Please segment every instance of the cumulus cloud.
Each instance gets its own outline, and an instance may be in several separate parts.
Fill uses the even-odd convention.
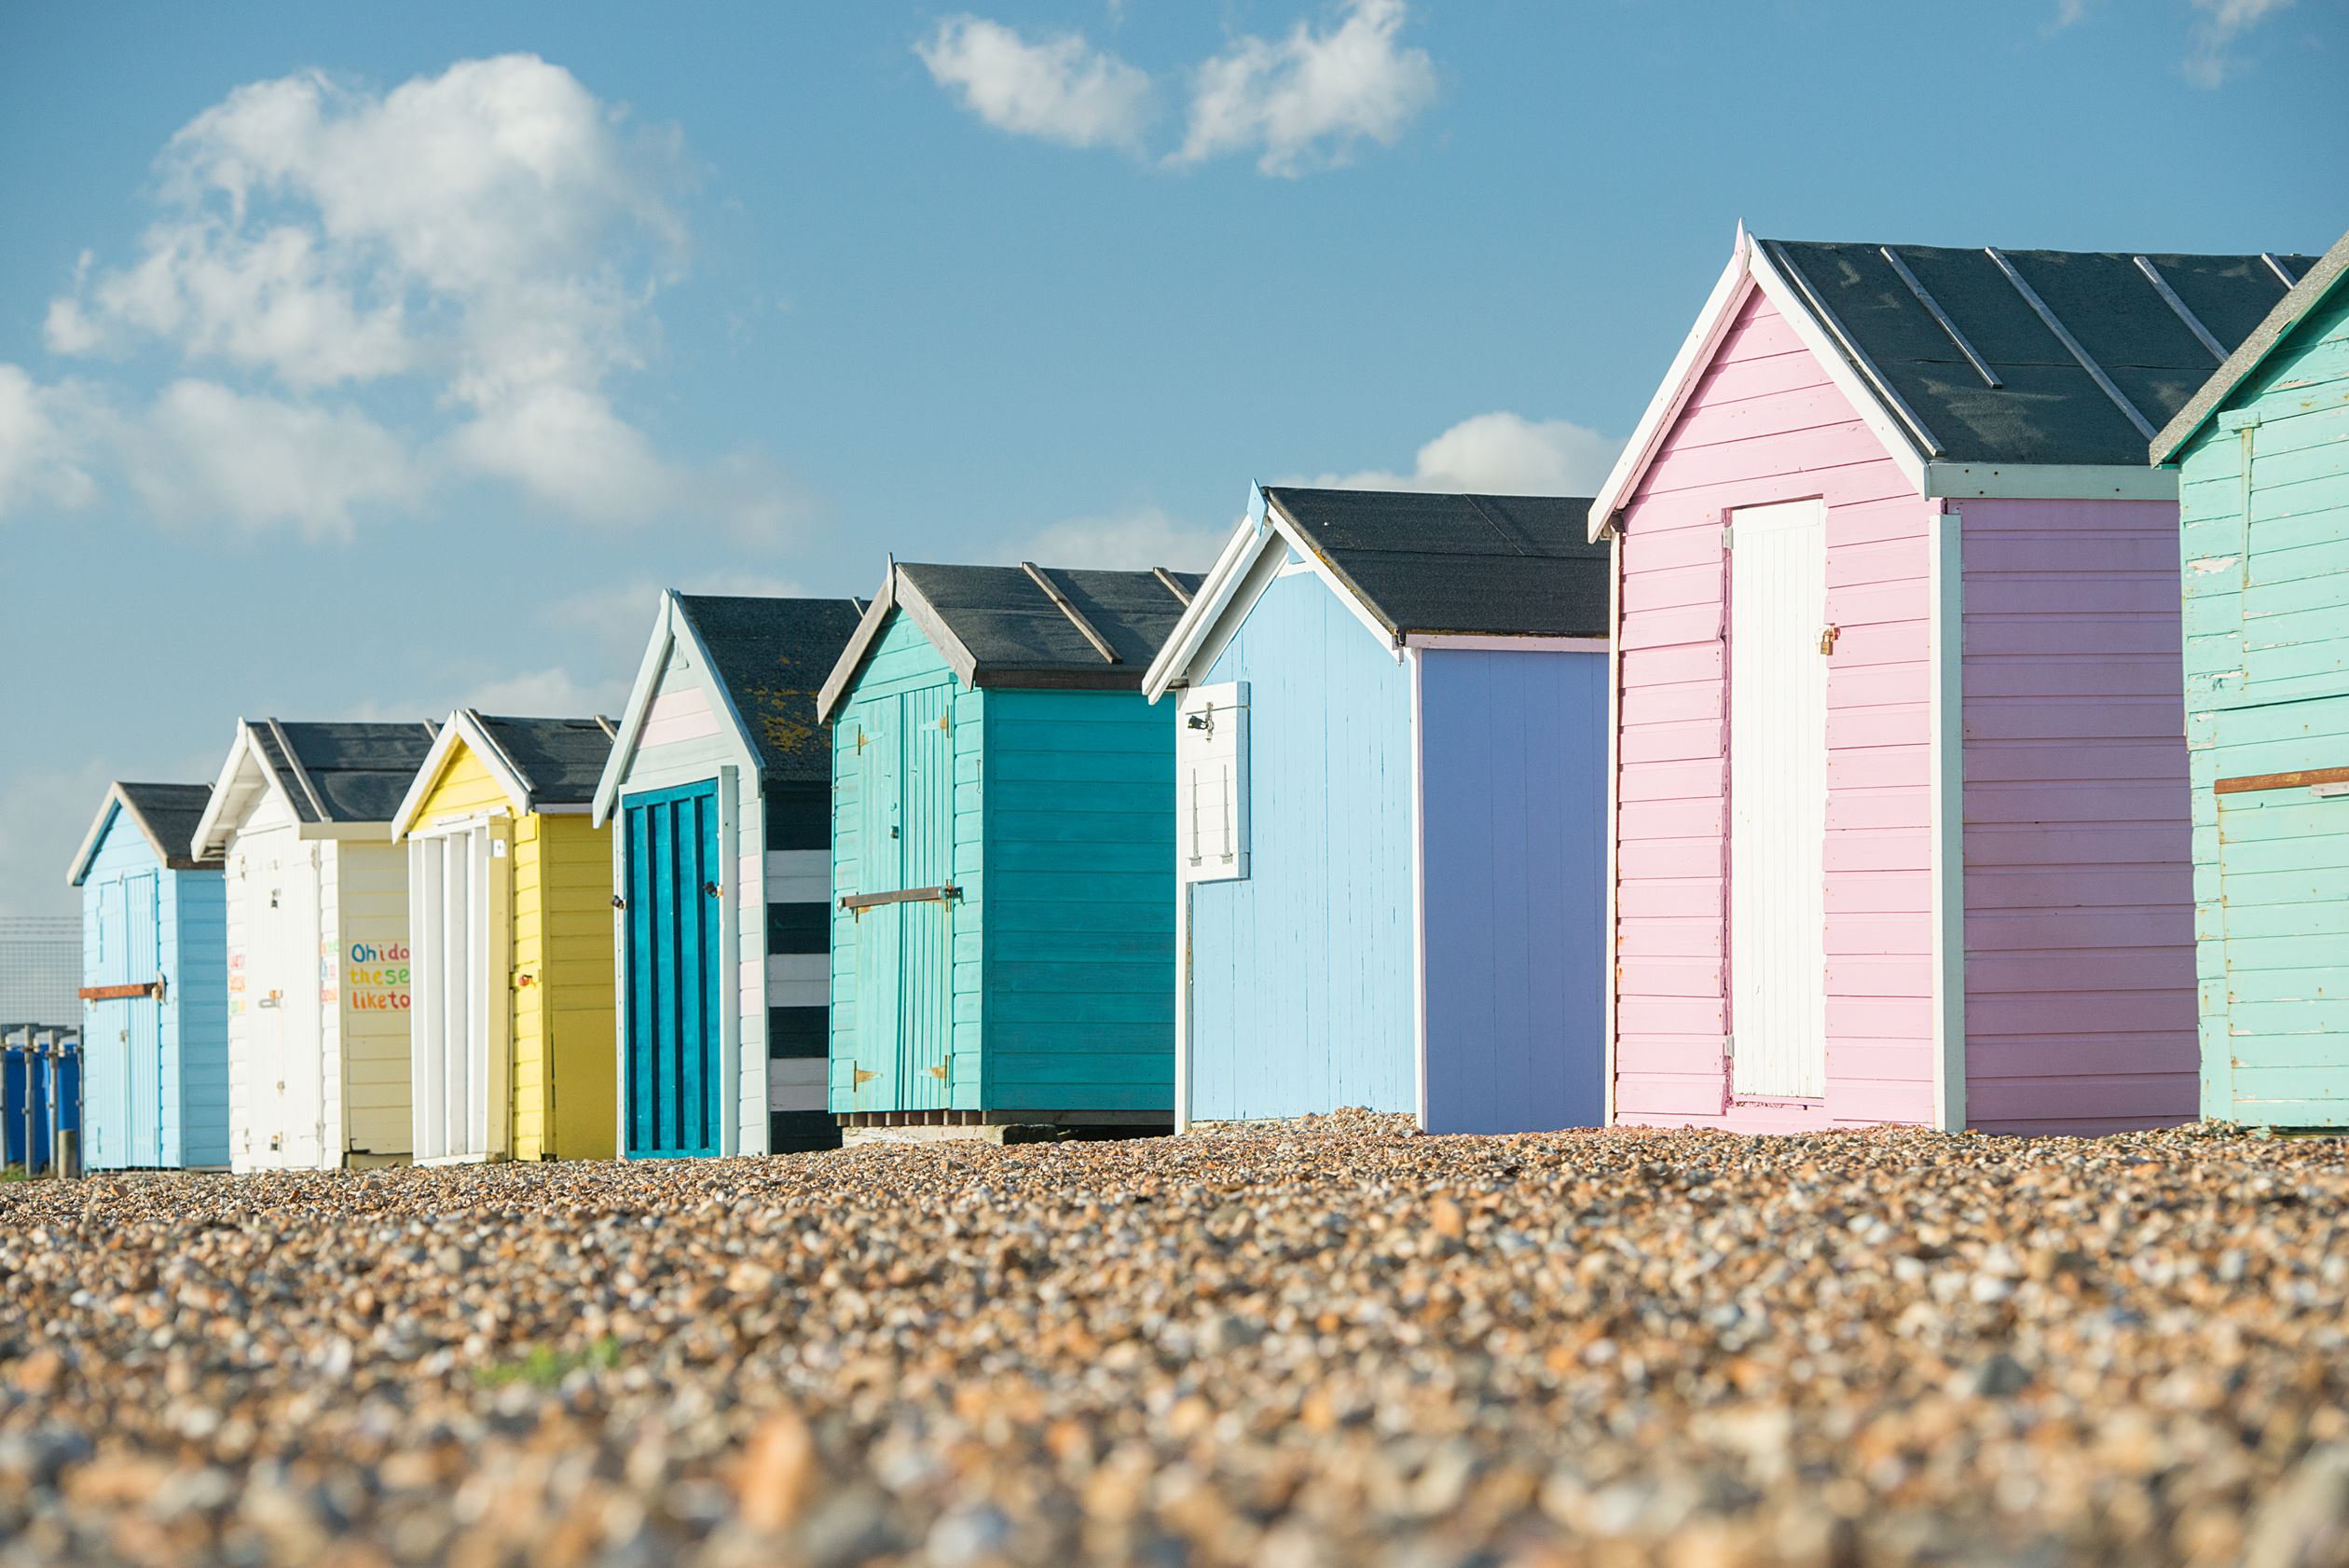
[[[1621,447],[1621,442],[1564,420],[1531,420],[1512,412],[1497,411],[1475,416],[1452,426],[1418,448],[1413,470],[1407,474],[1382,470],[1325,475],[1301,482],[1320,487],[1532,495],[1588,495],[1602,482]]]
[[[966,108],[995,129],[1077,147],[1136,145],[1151,115],[1154,88],[1147,74],[1109,53],[1092,47],[1079,33],[1059,34],[1032,40],[1010,27],[975,16],[962,15],[947,19],[915,49],[935,82],[956,94]]]
[[[541,619],[556,629],[584,633],[596,640],[599,667],[624,673],[623,687],[632,678],[651,630],[662,590],[672,587],[690,594],[787,598],[808,597],[811,591],[793,579],[756,571],[728,571],[691,574],[668,583],[641,578],[579,592],[547,603],[541,612]]]
[[[71,290],[50,303],[44,329],[57,354],[117,356],[158,345],[211,377],[242,376],[251,389],[209,398],[183,380],[147,418],[168,431],[236,413],[270,433],[307,424],[357,439],[360,448],[337,475],[316,472],[219,509],[236,520],[286,518],[316,535],[346,532],[355,507],[371,499],[413,499],[426,481],[477,476],[506,483],[555,511],[602,521],[707,513],[714,495],[727,514],[774,520],[793,503],[766,468],[744,457],[714,472],[689,472],[665,460],[615,404],[612,378],[645,365],[657,328],[651,303],[682,270],[687,233],[675,204],[692,182],[673,136],[639,131],[564,69],[530,55],[468,61],[379,94],[311,72],[240,87],[176,132],[158,160],[158,212],[130,263],[111,268],[85,255]],[[397,436],[369,414],[374,392],[439,410],[439,432]],[[379,461],[397,447],[415,464],[405,484],[391,483]],[[172,514],[216,493],[199,484]]]
[[[169,386],[145,414],[118,432],[130,485],[151,512],[169,523],[220,517],[251,530],[289,523],[310,539],[348,537],[359,514],[372,507],[415,502],[422,491],[424,479],[403,440],[355,408],[323,406],[236,391],[213,381],[189,378]]]
[[[1244,35],[1195,72],[1188,133],[1175,160],[1188,163],[1236,152],[1256,151],[1260,172],[1287,177],[1345,162],[1364,140],[1390,146],[1436,96],[1436,76],[1431,58],[1422,50],[1397,46],[1408,11],[1403,0],[1348,0],[1333,26],[1322,29],[1301,21],[1280,41]]]
[[[2231,52],[2236,39],[2270,17],[2288,7],[2294,0],[2191,0],[2200,19],[2193,29],[2191,48],[2183,68],[2191,83],[2207,89],[2217,89],[2239,70],[2241,62]]]
[[[1007,563],[1031,559],[1048,567],[1104,570],[1146,570],[1156,567],[1204,572],[1214,563],[1234,525],[1201,526],[1180,521],[1158,507],[1142,507],[1131,511],[1062,520],[1006,543],[1000,558]]]
[[[19,365],[0,364],[0,519],[18,510],[39,505],[69,510],[89,504],[98,489],[87,465],[99,412],[86,393],[73,385],[41,385]]]

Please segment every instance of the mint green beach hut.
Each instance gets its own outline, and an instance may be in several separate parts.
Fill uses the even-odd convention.
[[[2151,445],[2152,463],[2179,471],[2187,725],[2191,767],[2204,1116],[2273,1126],[2324,1128],[2349,1126],[2349,235],[2305,273]]]

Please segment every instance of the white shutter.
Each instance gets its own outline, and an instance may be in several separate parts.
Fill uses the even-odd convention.
[[[1176,833],[1179,873],[1186,882],[1244,878],[1248,873],[1248,683],[1229,682],[1184,691],[1178,703]]]

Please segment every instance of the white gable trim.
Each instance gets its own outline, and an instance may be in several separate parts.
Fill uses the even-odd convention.
[[[515,816],[529,815],[534,808],[529,791],[515,773],[503,752],[485,732],[473,709],[453,710],[392,818],[391,838],[398,843],[412,831],[422,809],[460,742],[479,760],[508,800]]]
[[[614,808],[621,784],[626,776],[666,667],[673,639],[674,590],[664,590],[652,632],[623,714],[613,744],[592,801],[592,821],[598,828],[607,824]]]
[[[132,810],[117,782],[110,785],[101,807],[69,866],[68,887],[80,887],[85,880],[90,866],[117,811],[137,822],[158,861],[166,860],[161,846]]]
[[[1445,651],[1577,653],[1605,653],[1611,650],[1611,640],[1604,637],[1534,635],[1408,633],[1403,640],[1404,646],[1416,650]]]
[[[1920,495],[1926,491],[1928,461],[1901,417],[1820,321],[1801,294],[1740,226],[1731,258],[1615,465],[1595,497],[1589,514],[1588,537],[1594,542],[1608,536],[1616,515],[1634,493],[1752,292],[1761,291]]]
[[[237,827],[259,791],[275,793],[284,805],[298,838],[338,836],[307,831],[329,825],[307,823],[279,776],[254,746],[251,722],[239,719],[234,740],[194,834],[191,850],[199,860],[225,853]]]
[[[1198,655],[1243,586],[1243,580],[1259,558],[1270,535],[1265,526],[1266,502],[1260,487],[1252,486],[1246,515],[1226,543],[1214,566],[1147,670],[1142,691],[1153,704],[1174,685],[1189,683],[1194,667],[1203,667]]]

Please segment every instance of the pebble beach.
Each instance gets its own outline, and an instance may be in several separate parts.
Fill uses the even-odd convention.
[[[2349,1144],[2194,1128],[2089,1141],[1884,1131],[1779,1139],[1619,1130],[1509,1138],[1429,1138],[1371,1117],[1121,1142],[894,1147],[756,1160],[450,1167],[323,1175],[103,1176],[0,1187],[0,1568],[62,1564],[652,1565],[1064,1563],[1337,1565],[2200,1564],[2296,1568],[2349,1562]]]

